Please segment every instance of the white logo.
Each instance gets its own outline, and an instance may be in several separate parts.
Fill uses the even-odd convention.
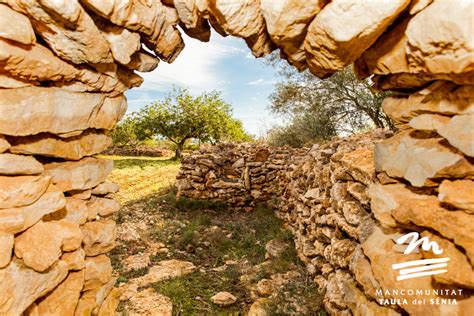
[[[451,259],[446,257],[447,258],[439,258],[419,260],[404,262],[391,265],[394,270],[399,270],[400,275],[397,277],[397,281],[414,278],[444,273],[448,271],[447,269],[441,269],[447,267],[447,263],[445,263]],[[419,234],[416,232],[412,232],[397,238],[397,244],[405,244],[408,239],[412,238],[405,250],[403,254],[409,254],[415,250],[421,243],[421,248],[425,251],[432,251],[433,253],[438,255],[443,253],[443,251],[436,242],[430,240],[426,237],[419,239]]]

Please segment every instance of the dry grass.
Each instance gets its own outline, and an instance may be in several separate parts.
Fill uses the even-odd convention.
[[[116,156],[102,156],[102,158],[109,159],[114,161],[114,168],[109,176],[109,180],[118,184],[122,187],[116,196],[121,203],[125,205],[134,201],[142,199],[153,194],[165,194],[170,186],[175,183],[175,178],[180,166],[180,162],[176,160],[172,160],[171,157],[138,157]]]

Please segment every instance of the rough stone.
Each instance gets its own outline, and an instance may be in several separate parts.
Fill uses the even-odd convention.
[[[307,35],[305,39],[305,47],[307,54],[307,62],[312,73],[320,77],[326,77],[336,71],[340,70],[357,59],[363,52],[373,44],[376,40],[407,6],[410,1],[403,0],[387,2],[365,2],[341,0],[331,2],[323,8],[309,26]]]
[[[443,73],[447,73],[460,74],[472,71],[474,52],[474,46],[472,43],[472,33],[468,25],[463,22],[472,20],[471,4],[467,1],[463,1],[456,3],[449,1],[435,1],[415,15],[409,22],[406,32],[408,40],[408,52],[410,64],[423,69],[432,74]]]
[[[0,37],[5,39],[14,41],[22,44],[29,45],[35,43],[36,39],[34,32],[29,19],[25,16],[13,10],[4,4],[0,4]]]
[[[100,255],[93,257],[87,257],[85,261],[85,268],[84,283],[82,291],[85,291],[101,287],[102,285],[107,283],[111,280],[112,276],[112,268],[110,259],[105,255]]]
[[[140,286],[145,286],[149,284],[175,277],[177,277],[191,273],[195,271],[196,267],[190,262],[182,261],[173,259],[171,260],[167,260],[161,261],[156,265],[150,268],[148,274],[138,278],[134,279],[133,281]]]
[[[99,221],[88,222],[83,225],[82,229],[84,236],[83,242],[85,251],[87,256],[96,256],[100,254],[105,253],[111,250],[115,247],[115,222],[111,220],[101,220]]]
[[[92,189],[92,194],[101,196],[102,195],[106,195],[110,193],[114,193],[118,192],[120,188],[118,184],[113,183],[109,182],[105,182],[101,183]]]
[[[69,160],[78,160],[86,156],[91,156],[99,153],[106,149],[112,145],[112,140],[110,136],[95,130],[88,130],[77,136],[66,138],[55,137],[49,134],[42,134],[13,139],[12,138],[10,152],[20,154],[38,155],[61,158]]]
[[[167,297],[163,295],[156,293],[152,288],[148,288],[144,290],[139,292],[135,295],[131,297],[129,301],[131,305],[131,313],[133,314],[151,316],[155,315],[170,316],[172,315],[173,307],[171,300]]]
[[[0,231],[0,268],[5,268],[3,267],[7,266],[11,259],[14,241],[14,236],[13,234]]]
[[[85,130],[89,128],[106,129],[112,129],[125,112],[127,103],[122,95],[111,98],[99,93],[76,93],[53,87],[46,88],[34,87],[29,87],[18,89],[0,89],[0,133],[7,135],[21,136],[32,135],[44,132],[49,132],[55,134],[62,134],[79,130]]]
[[[0,153],[4,153],[5,152],[11,147],[10,145],[3,135],[0,135]]]
[[[80,298],[75,311],[74,315],[77,316],[97,314],[100,309],[100,307],[107,297],[112,290],[116,282],[117,278],[112,278],[109,282],[98,288],[83,292]]]
[[[327,1],[323,0],[304,2],[293,0],[276,1],[268,0],[262,0],[260,3],[260,7],[265,20],[268,32],[275,43],[280,44],[291,41],[298,40],[301,42],[305,35],[308,25],[318,12],[323,8]]]
[[[80,5],[77,1],[69,2],[67,6],[61,2],[49,1],[44,1],[40,3],[33,3],[26,0],[8,1],[12,5],[14,10],[25,14],[29,17],[34,29],[48,44],[56,54],[65,59],[77,64],[86,63],[106,63],[112,61],[112,57],[108,43],[95,25],[92,19]]]
[[[417,116],[424,114],[452,115],[474,113],[474,86],[470,85],[460,86],[448,81],[437,81],[427,87],[406,97],[398,96],[389,97],[385,98],[382,104],[383,110],[397,123],[407,123],[412,119]]]
[[[231,293],[227,292],[223,291],[225,292],[220,292],[211,297],[211,301],[215,304],[221,306],[228,306],[234,304],[237,300],[237,298],[233,295]]]
[[[16,155],[8,153],[0,154],[0,175],[30,175],[39,174],[44,171],[43,165],[37,161],[34,157],[28,156]]]
[[[288,244],[281,240],[275,239],[271,239],[265,246],[265,248],[267,253],[270,258],[277,258],[281,256],[285,251],[288,247]]]
[[[472,265],[464,254],[451,242],[430,232],[426,231],[420,234],[422,237],[428,237],[430,241],[434,241],[443,249],[443,253],[439,255],[434,254],[433,252],[420,249],[423,258],[443,258],[447,257],[450,258],[448,265],[447,272],[437,275],[432,276],[436,282],[453,286],[465,288],[474,289],[474,273],[472,269]]]
[[[6,268],[0,270],[0,313],[5,314],[19,315],[38,298],[53,290],[67,275],[68,271],[66,262],[60,261],[57,262],[45,272],[41,273],[27,267],[21,260],[14,258]]]
[[[437,132],[446,139],[451,145],[470,157],[474,157],[474,141],[473,137],[474,133],[474,114],[468,114],[466,115],[458,115],[453,117],[450,121],[443,125],[437,128]]]
[[[69,271],[70,270],[80,270],[84,269],[85,265],[85,254],[84,249],[80,248],[76,250],[71,252],[64,252],[61,257],[60,260],[61,260],[67,263]]]
[[[450,121],[450,117],[434,114],[422,114],[410,120],[409,125],[411,127],[416,130],[435,131],[439,128],[446,124]]]
[[[459,178],[470,175],[474,172],[472,165],[462,156],[443,144],[441,138],[418,138],[409,131],[402,131],[393,137],[376,144],[375,149],[375,165],[377,171],[384,171],[390,176],[404,178],[409,181],[412,185],[418,187],[423,186],[428,179],[438,177],[447,176]]]
[[[103,217],[108,216],[116,212],[120,209],[120,203],[113,199],[96,197],[92,197],[90,201],[87,203],[88,213],[89,219],[94,218],[97,214]]]
[[[474,181],[470,180],[455,180],[457,181],[444,180],[439,187],[438,201],[446,203],[463,210],[469,213],[474,214]]]
[[[44,165],[46,175],[50,175],[53,179],[51,181],[63,191],[80,190],[90,189],[98,185],[99,183],[104,182],[107,176],[113,168],[113,162],[110,160],[88,157],[76,162],[69,161],[49,163]]]
[[[55,222],[46,222],[40,221],[25,232],[15,238],[15,244],[14,248],[15,254],[18,258],[22,258],[25,264],[37,271],[43,272],[56,262],[61,257],[61,251],[72,251],[77,249],[81,246],[83,235],[77,224],[63,220]]]
[[[237,1],[215,0],[209,0],[209,10],[216,19],[221,27],[225,30],[226,33],[244,38],[247,38],[255,34],[257,34],[264,25],[264,20],[260,10],[259,3],[249,0]]]
[[[71,272],[64,281],[60,284],[42,300],[35,306],[35,312],[39,315],[73,315],[77,305],[84,281],[84,270],[75,272]]]
[[[21,232],[30,227],[40,220],[44,216],[60,210],[65,206],[66,201],[62,192],[57,190],[55,186],[50,185],[46,192],[36,201],[30,205],[19,207],[0,210],[0,230],[13,233],[15,234]]]
[[[49,185],[51,177],[39,176],[17,176],[13,177],[5,176],[0,176],[0,208],[4,209],[29,205],[38,200],[45,192]]]

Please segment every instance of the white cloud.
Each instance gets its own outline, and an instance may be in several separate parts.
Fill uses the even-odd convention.
[[[168,91],[172,85],[188,87],[192,93],[199,93],[205,90],[211,90],[215,88],[230,83],[223,80],[219,75],[219,70],[218,66],[222,59],[234,55],[242,53],[242,49],[233,46],[223,42],[227,40],[222,38],[217,34],[213,32],[210,42],[205,43],[190,38],[183,34],[186,47],[172,64],[168,64],[164,62],[160,62],[159,66],[153,72],[140,74],[146,79],[140,90]]]
[[[262,78],[261,78],[251,81],[248,82],[247,85],[270,85],[275,83],[275,80],[266,80]]]

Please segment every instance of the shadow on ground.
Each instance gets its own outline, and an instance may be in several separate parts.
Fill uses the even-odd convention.
[[[305,267],[297,258],[291,235],[284,227],[282,221],[275,216],[273,209],[265,205],[260,205],[252,212],[239,212],[222,203],[184,199],[177,199],[174,178],[179,168],[179,162],[169,160],[139,159],[115,159],[116,166],[111,175],[111,179],[123,186],[118,196],[124,205],[116,216],[118,228],[118,244],[111,254],[112,264],[119,277],[118,285],[124,286],[131,280],[146,275],[153,266],[164,260],[175,259],[191,262],[197,267],[194,273],[150,284],[151,289],[171,299],[174,315],[244,315],[256,300],[262,301],[269,315],[326,315],[321,306],[321,296],[311,278],[307,275]],[[265,244],[271,240],[279,240],[289,245],[277,258],[266,259]],[[220,307],[212,303],[210,297],[221,291],[227,291],[237,297],[237,302],[227,307]],[[146,259],[140,267],[129,268],[127,258],[137,256]],[[125,313],[136,311],[130,302],[122,302],[119,310]],[[272,282],[276,288],[266,294],[257,285]],[[130,182],[131,178],[144,181],[146,186],[142,191],[143,183]]]

